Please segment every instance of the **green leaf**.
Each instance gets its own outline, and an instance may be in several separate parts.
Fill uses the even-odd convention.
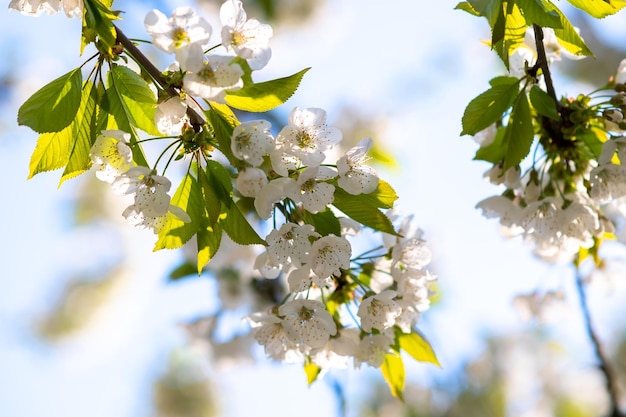
[[[314,214],[305,211],[304,216],[307,223],[312,224],[317,232],[323,236],[328,236],[326,235],[333,234],[339,237],[341,234],[341,226],[339,220],[335,215],[331,209],[327,207],[325,210]]]
[[[534,130],[528,101],[525,94],[520,94],[517,99],[512,109],[508,124],[505,131],[503,140],[506,151],[504,159],[503,170],[505,171],[509,168],[517,165],[529,152],[533,142],[534,136]]]
[[[219,222],[222,228],[234,242],[242,245],[259,244],[267,244],[257,233],[232,199],[233,191],[232,184],[232,180],[228,171],[222,164],[216,161],[208,160],[206,170],[206,183],[202,186],[208,210],[209,204],[211,212],[208,217],[215,219],[215,199],[222,203],[219,215]]]
[[[374,205],[379,208],[389,209],[393,207],[394,203],[398,198],[397,194],[390,184],[381,179],[380,179],[377,186],[376,190],[369,194],[362,194],[363,198],[367,199],[369,201]]]
[[[531,88],[529,95],[530,100],[534,109],[541,115],[557,121],[560,119],[557,109],[556,103],[549,94],[536,85]]]
[[[225,209],[224,216],[221,218],[220,223],[222,225],[223,229],[234,242],[243,245],[251,245],[255,244],[268,245],[257,233],[246,218],[241,212],[239,208],[236,204],[232,203],[229,208],[224,207]]]
[[[207,211],[210,225],[214,225],[218,220],[221,210],[221,206],[222,204],[213,184],[209,179],[205,171],[201,169],[198,172],[198,181],[201,187],[205,207]]]
[[[233,131],[236,126],[239,125],[239,121],[232,111],[227,105],[211,102],[210,103],[210,109],[205,112],[209,122],[213,128],[215,136],[218,142],[218,148],[227,158],[231,165],[237,167],[241,165],[241,161],[236,158],[232,152],[230,144]]]
[[[595,18],[602,18],[616,13],[626,6],[626,1],[622,0],[568,0],[569,3],[578,8],[584,11]]]
[[[304,75],[310,68],[306,68],[290,76],[273,80],[249,85],[245,85],[242,89],[227,91],[225,99],[227,104],[232,107],[240,110],[259,113],[271,110],[286,102],[296,91]]]
[[[72,125],[74,140],[74,145],[69,156],[69,160],[60,180],[59,188],[65,180],[75,177],[85,172],[90,168],[92,163],[90,155],[91,148],[98,134],[96,130],[97,124],[97,115],[98,89],[88,80],[83,89],[83,95],[81,104],[75,116],[75,119]]]
[[[416,331],[406,334],[399,331],[397,335],[399,342],[400,348],[408,353],[413,358],[417,361],[431,363],[440,367],[441,366],[432,347],[426,338],[418,332]]]
[[[109,86],[113,88],[121,99],[125,107],[131,125],[146,132],[151,135],[160,136],[161,134],[156,127],[154,119],[157,104],[155,95],[146,82],[141,76],[129,68],[121,65],[113,65],[111,71],[109,71]]]
[[[542,0],[514,0],[521,10],[528,26],[535,24],[544,27],[557,28],[561,28],[562,26],[561,20],[558,14],[553,9],[548,7]]]
[[[306,377],[307,377],[307,382],[309,386],[313,384],[319,375],[321,371],[321,368],[313,363],[309,362],[311,361],[306,361],[304,365],[304,369]]]
[[[457,4],[454,9],[457,10],[462,10],[472,15],[477,16],[481,16],[480,12],[477,11],[469,2],[465,1]]]
[[[462,123],[463,129],[460,135],[474,135],[502,118],[503,114],[510,108],[519,92],[519,79],[512,77],[498,77],[490,81],[492,87],[470,101],[464,112],[462,119]]]
[[[184,262],[173,270],[170,273],[168,277],[170,280],[174,281],[189,277],[197,273],[197,269],[195,264],[188,262]]]
[[[88,0],[84,0],[84,11],[82,27],[82,35],[80,52],[81,56],[86,45],[95,41],[96,37],[100,40],[102,51],[111,55],[111,47],[116,43],[117,33],[111,20],[119,19],[119,12],[114,12],[109,9],[113,1]]]
[[[364,225],[373,229],[379,231],[396,235],[397,234],[391,222],[387,216],[378,209],[378,200],[370,195],[352,195],[343,190],[339,187],[335,187],[334,200],[333,205],[349,217]]]
[[[492,35],[491,47],[496,52],[503,62],[508,70],[509,66],[509,55],[516,49],[523,44],[528,25],[520,9],[515,2],[511,1],[503,1],[495,22],[492,26]]]
[[[39,173],[59,169],[67,165],[72,147],[73,143],[73,129],[71,125],[58,132],[48,133],[44,133],[39,136],[37,143],[30,160],[29,167],[29,172],[28,179]]]
[[[191,217],[191,222],[186,223],[174,215],[170,212],[167,213],[164,227],[158,234],[158,239],[155,244],[154,251],[162,249],[175,249],[183,246],[192,236],[198,232],[202,223],[202,219],[206,218],[202,194],[200,187],[195,179],[191,174],[187,174],[181,181],[175,193],[172,197],[170,203],[183,209]]]
[[[503,127],[497,129],[493,142],[488,145],[480,147],[477,151],[474,160],[481,160],[490,162],[495,164],[503,160],[506,153],[506,149],[503,144],[505,128]]]
[[[561,11],[552,4],[553,10],[558,14],[561,21],[561,28],[555,28],[554,32],[561,46],[571,53],[578,56],[592,56],[593,54],[573,26]]]
[[[39,133],[44,133],[59,132],[68,126],[74,119],[81,101],[82,77],[81,68],[77,68],[60,77],[47,84],[36,92],[22,105],[18,111],[18,124],[26,126]]]
[[[131,136],[130,144],[135,145],[131,147],[133,154],[133,160],[139,165],[144,166],[148,166],[147,161],[140,145],[137,143],[139,139],[136,131],[136,127],[133,116],[130,110],[127,106],[119,90],[113,85],[111,81],[113,77],[110,74],[108,87],[100,104],[103,112],[101,116],[103,120],[98,123],[104,126],[108,129],[117,129],[129,133]]]
[[[581,133],[576,132],[576,139],[582,141],[588,151],[589,157],[596,159],[600,157],[603,145],[603,144],[607,139],[607,135],[604,127],[592,126]]]
[[[393,396],[403,401],[403,392],[405,385],[405,378],[406,378],[404,366],[401,356],[397,353],[386,353],[381,369],[382,374]]]
[[[197,267],[198,275],[200,275],[204,266],[206,266],[217,252],[221,243],[222,233],[221,224],[217,223],[214,225],[201,228],[197,233]]]

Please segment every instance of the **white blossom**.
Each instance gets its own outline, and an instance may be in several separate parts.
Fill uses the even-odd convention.
[[[319,278],[324,279],[333,275],[337,276],[341,275],[341,269],[346,269],[350,268],[351,248],[350,242],[347,239],[330,234],[319,239],[313,242],[309,256],[309,263],[313,271]]]
[[[132,152],[129,146],[130,134],[124,132],[119,130],[104,130],[96,139],[91,149],[90,154],[96,173],[96,177],[102,181],[112,183],[118,177],[129,170],[134,164],[132,157]]]
[[[297,178],[297,187],[292,187],[288,195],[295,203],[302,203],[303,208],[312,213],[317,213],[326,209],[334,200],[334,195],[335,187],[331,184],[323,181],[336,177],[336,173],[331,167],[325,167],[313,166],[304,169]]]
[[[394,299],[397,295],[396,291],[386,290],[380,293],[370,296],[362,300],[357,313],[361,320],[361,326],[363,330],[369,333],[374,329],[381,331],[394,326],[396,319],[401,313],[402,309]]]
[[[337,327],[330,314],[325,308],[324,304],[317,300],[296,299],[287,302],[280,306],[278,310],[279,315],[283,317],[282,324],[290,341],[299,345],[306,350],[313,348],[321,348],[326,344],[331,336],[335,335],[337,331]]]
[[[182,6],[175,9],[168,19],[161,11],[155,9],[148,13],[144,19],[144,23],[147,33],[152,37],[152,41],[154,45],[166,52],[171,53],[193,44],[197,44],[198,47],[202,48],[208,45],[212,29],[209,23],[203,18],[197,15],[194,9],[186,6]]]
[[[271,133],[271,125],[268,121],[262,120],[255,120],[244,122],[235,127],[231,139],[231,149],[236,158],[246,161],[254,167],[260,166],[263,162],[263,157],[271,152],[274,148],[274,138]]]
[[[315,232],[314,227],[307,224],[303,225],[287,222],[282,225],[279,230],[273,229],[266,238],[268,255],[280,265],[299,267],[304,263],[308,256],[312,246],[311,240],[316,239],[320,237],[319,233]]]
[[[303,357],[296,343],[291,340],[288,336],[280,318],[273,314],[269,313],[255,313],[247,317],[253,328],[254,337],[264,348],[265,352],[270,358],[290,363],[302,361]]]
[[[238,173],[236,184],[237,189],[242,196],[249,197],[256,197],[263,188],[268,182],[266,172],[258,168],[248,167]]]
[[[247,60],[248,64],[252,70],[258,70],[264,68],[271,57],[271,50],[269,46],[269,40],[273,34],[272,27],[266,24],[261,24],[257,19],[247,19],[247,15],[240,0],[228,0],[222,4],[220,11],[220,19],[223,26],[221,32],[222,44],[228,51],[233,50],[240,57]]]
[[[626,84],[626,59],[622,59],[619,64],[614,78],[614,82],[617,84]]]
[[[180,208],[170,204],[170,197],[167,193],[171,186],[171,182],[165,177],[154,174],[150,167],[136,166],[116,178],[112,185],[114,191],[118,194],[134,194],[134,203],[127,207],[122,214],[133,226],[153,229],[155,233],[159,232],[165,223],[165,217],[169,211],[183,221],[188,222],[192,219]]]
[[[51,15],[57,13],[62,8],[68,18],[77,17],[82,18],[83,14],[83,0],[11,0],[8,7],[10,11],[18,11],[25,15],[36,17],[45,12],[46,14]]]
[[[258,192],[254,202],[255,209],[260,217],[264,219],[267,219],[271,217],[274,205],[285,199],[288,195],[292,193],[294,188],[297,187],[297,183],[293,178],[278,178],[271,181]]]
[[[377,173],[373,168],[363,164],[368,160],[367,153],[371,148],[373,143],[371,138],[365,138],[356,145],[347,151],[337,162],[337,167],[339,175],[338,181],[338,185],[347,192],[354,195],[363,194],[368,194],[376,190],[379,180]]]
[[[182,128],[185,123],[189,122],[189,118],[187,116],[187,110],[188,106],[185,100],[178,96],[168,98],[168,99],[160,103],[157,107],[154,118],[157,129],[164,135],[180,134]]]
[[[359,348],[355,356],[355,367],[359,367],[362,363],[366,363],[370,366],[378,368],[382,365],[386,354],[390,353],[393,340],[391,336],[384,334],[379,334],[371,335],[372,334],[364,336],[359,344]]]
[[[211,55],[207,56],[204,55],[200,46],[194,44],[185,48],[185,57],[181,59],[180,66],[187,72],[183,78],[183,84],[185,89],[189,94],[201,97],[208,100],[220,103],[225,103],[225,98],[226,90],[236,90],[243,87],[243,82],[242,77],[244,73],[239,65],[232,62],[233,58],[228,56]]]
[[[283,128],[276,137],[277,148],[288,155],[296,157],[306,166],[319,166],[325,158],[324,152],[328,150],[341,141],[342,137],[341,131],[326,124],[326,112],[318,108],[312,108],[302,109],[295,107],[290,114],[288,125]],[[284,168],[280,166],[281,157],[274,154],[272,159],[273,167],[279,174],[283,176],[287,175]]]
[[[626,196],[626,166],[621,164],[620,165],[612,164],[605,164],[597,167],[592,170],[590,174],[590,182],[591,186],[590,195],[595,201],[601,204],[619,198]]]

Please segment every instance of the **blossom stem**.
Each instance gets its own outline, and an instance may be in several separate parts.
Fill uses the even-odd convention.
[[[578,269],[576,271],[576,285],[579,297],[587,334],[594,348],[595,354],[599,362],[598,367],[605,377],[606,381],[606,387],[610,402],[610,411],[607,417],[625,417],[626,415],[619,410],[619,396],[617,382],[617,377],[614,369],[610,364],[591,322],[590,312],[588,306],[585,292],[583,286],[583,279]]]
[[[125,51],[132,56],[135,60],[154,80],[166,93],[172,97],[179,97],[180,93],[176,88],[168,84],[167,80],[162,75],[160,71],[154,65],[116,25],[114,25],[117,35],[117,41],[123,46]],[[192,108],[188,106],[187,113],[192,124],[199,127],[205,124],[204,118]]]

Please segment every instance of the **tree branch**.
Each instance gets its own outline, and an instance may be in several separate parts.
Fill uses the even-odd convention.
[[[626,415],[619,410],[619,396],[617,376],[614,370],[611,366],[603,350],[602,345],[593,327],[588,306],[585,292],[583,286],[583,280],[578,270],[576,272],[576,285],[579,297],[587,334],[593,346],[597,358],[599,362],[598,367],[605,377],[606,381],[606,387],[609,397],[611,410],[607,417],[625,417]]]
[[[154,66],[154,65],[116,25],[114,25],[117,35],[117,41],[123,46],[125,51],[133,57],[138,63],[161,87],[166,93],[172,97],[180,96],[180,92],[174,87],[168,84],[167,80],[163,76],[160,70]],[[205,118],[188,105],[187,110],[187,114],[193,127],[198,127],[204,125],[206,122]]]
[[[557,111],[561,111],[561,105],[556,95],[546,55],[545,47],[543,42],[544,36],[541,26],[533,23],[533,27],[535,38],[535,43],[538,57],[535,66],[536,67],[541,69],[546,85],[547,92],[554,101],[556,105]]]

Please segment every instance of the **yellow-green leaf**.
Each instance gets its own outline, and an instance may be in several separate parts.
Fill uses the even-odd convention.
[[[81,56],[86,45],[95,41],[97,36],[100,42],[100,46],[103,52],[110,54],[112,46],[116,43],[117,33],[112,22],[114,20],[119,19],[119,12],[111,11],[110,8],[112,1],[106,0],[83,0],[84,10],[82,26],[82,35],[80,52]]]
[[[403,394],[405,383],[405,368],[401,356],[396,352],[386,354],[381,369],[382,374],[389,388],[392,395],[400,400],[404,401]]]
[[[431,345],[420,333],[414,331],[408,334],[403,333],[399,333],[398,338],[400,348],[405,351],[416,360],[420,362],[426,362],[434,364],[440,367],[441,366]]]
[[[83,95],[81,103],[72,125],[74,138],[74,144],[66,167],[59,182],[59,188],[65,180],[75,177],[83,173],[89,169],[91,165],[90,151],[98,132],[96,132],[97,116],[96,94],[97,90],[89,80],[83,88]]]
[[[175,249],[181,247],[198,231],[200,224],[205,212],[203,205],[203,200],[200,188],[194,178],[188,173],[182,180],[171,200],[171,204],[179,207],[185,211],[191,218],[191,222],[186,223],[171,213],[167,212],[165,225],[158,235],[158,239],[155,245],[154,251],[162,249]]]
[[[241,89],[237,90],[227,91],[225,99],[227,104],[232,107],[237,109],[256,113],[269,111],[277,107],[287,101],[296,91],[304,75],[310,68],[306,68],[290,76],[269,81],[248,85]]]
[[[307,378],[307,382],[309,386],[316,380],[319,375],[321,371],[320,367],[314,364],[309,361],[307,361],[304,365],[304,370]]]
[[[584,11],[593,17],[598,18],[602,18],[616,13],[626,6],[626,1],[622,0],[568,0],[568,2],[574,6]]]
[[[40,135],[30,161],[28,179],[39,173],[59,169],[67,165],[73,142],[73,130],[71,124],[59,132],[49,133],[44,133]]]

